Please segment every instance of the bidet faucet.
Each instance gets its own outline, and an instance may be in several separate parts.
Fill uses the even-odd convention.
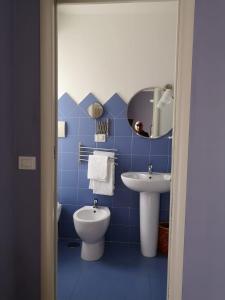
[[[149,175],[152,175],[153,171],[153,167],[151,163],[148,165],[148,171]]]
[[[94,199],[93,203],[93,207],[94,209],[98,207],[97,206],[98,200],[96,199]]]

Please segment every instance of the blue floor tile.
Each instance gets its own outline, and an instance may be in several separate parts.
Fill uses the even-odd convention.
[[[106,244],[105,253],[101,260],[94,262],[89,262],[83,261],[80,257],[80,247],[71,248],[67,247],[68,240],[59,240],[58,263],[58,296],[57,300],[71,300],[75,299],[84,300],[148,300],[166,300],[167,262],[167,258],[162,256],[158,256],[154,258],[146,258],[140,255],[140,251],[138,246],[134,246],[130,247],[126,245],[110,243]]]

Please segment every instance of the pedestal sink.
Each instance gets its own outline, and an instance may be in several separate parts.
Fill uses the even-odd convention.
[[[143,172],[129,172],[121,174],[121,178],[124,184],[130,189],[140,193],[140,237],[141,249],[142,255],[148,257],[152,257],[156,256],[157,252],[158,234],[159,212],[160,198],[160,193],[162,193],[170,191],[170,187],[171,175],[168,173],[153,173],[151,174]]]

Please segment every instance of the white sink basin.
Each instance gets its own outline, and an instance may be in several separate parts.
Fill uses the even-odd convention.
[[[160,197],[160,193],[169,192],[170,190],[171,175],[168,173],[154,173],[150,174],[146,172],[129,172],[121,174],[122,182],[130,189],[137,192],[140,192],[140,235],[141,251],[144,256],[149,257],[153,257],[157,254],[158,234],[159,213]]]
[[[126,172],[128,173],[123,173],[121,176],[123,183],[130,189],[139,192],[153,192],[162,193],[167,192],[171,189],[170,188],[171,175],[167,173],[153,173],[150,175],[146,172]]]

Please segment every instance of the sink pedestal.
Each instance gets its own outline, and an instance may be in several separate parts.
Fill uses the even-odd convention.
[[[158,193],[140,192],[140,233],[141,251],[142,255],[148,257],[152,257],[156,256],[157,252],[158,236],[159,212],[160,200],[160,194]]]
[[[128,172],[121,174],[121,177],[123,182],[128,188],[132,190],[140,193],[140,237],[141,249],[142,255],[148,257],[152,257],[156,256],[157,252],[158,237],[159,215],[160,197],[160,193],[170,192],[170,187],[171,175],[167,173],[154,173],[150,174],[146,172]]]

